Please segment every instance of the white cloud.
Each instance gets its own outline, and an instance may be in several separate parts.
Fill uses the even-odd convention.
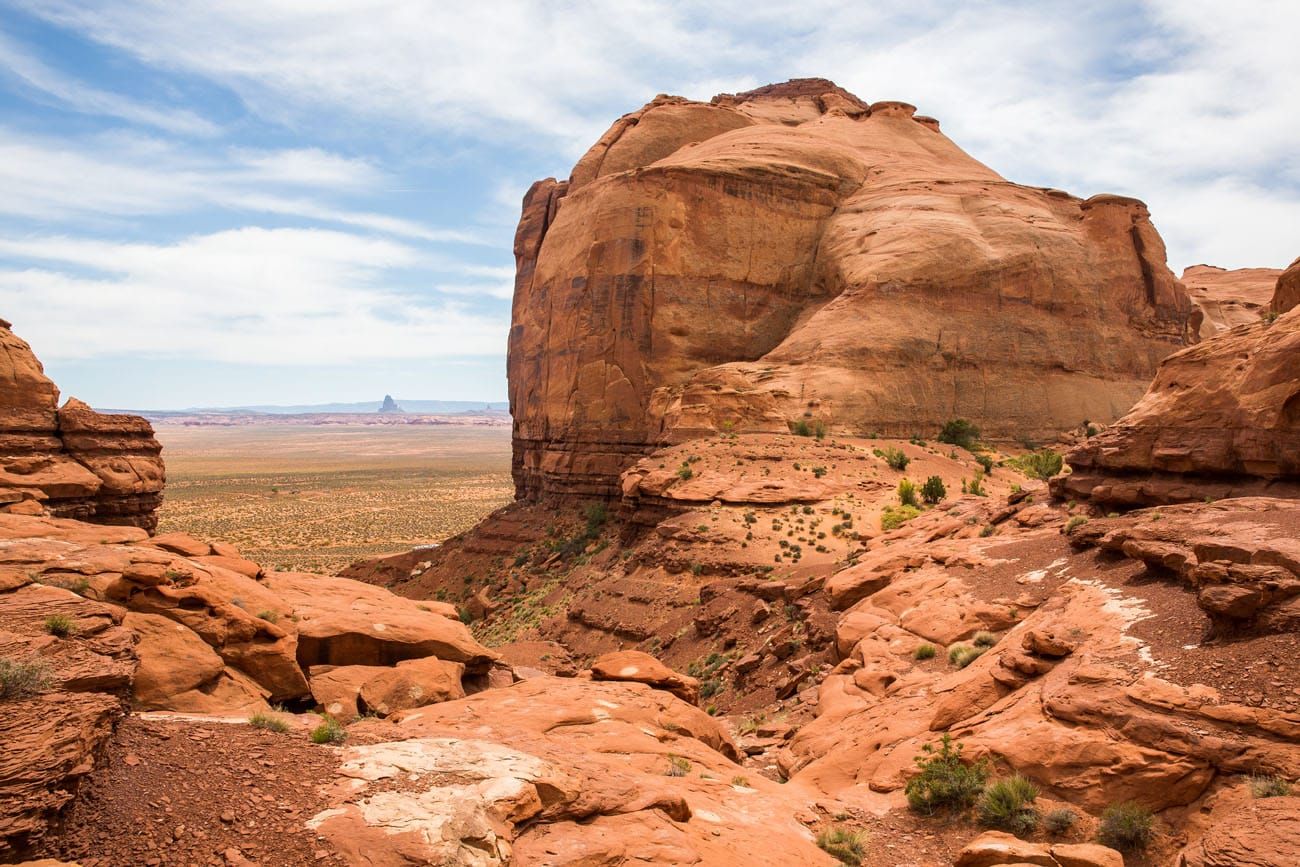
[[[142,104],[123,96],[84,85],[52,69],[0,32],[0,68],[22,84],[77,112],[112,117],[178,134],[209,136],[217,134],[220,130],[215,124],[190,111],[174,108],[161,109]]]
[[[126,244],[57,237],[0,240],[0,257],[48,263],[39,267],[0,269],[0,306],[19,332],[51,360],[113,356],[174,357],[254,364],[335,364],[377,359],[421,359],[500,354],[507,325],[497,317],[478,314],[459,303],[395,290],[401,271],[424,264],[420,252],[401,243],[326,230],[244,228],[193,237],[170,245]]]

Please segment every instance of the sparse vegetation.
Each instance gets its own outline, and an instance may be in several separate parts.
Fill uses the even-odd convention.
[[[258,712],[249,717],[248,724],[252,727],[276,733],[287,733],[290,727],[286,721],[279,717],[273,714],[265,712]]]
[[[1033,804],[1038,794],[1038,788],[1030,780],[1018,775],[995,781],[981,795],[977,804],[977,812],[980,823],[987,827],[994,828],[1022,836],[1030,833],[1037,828],[1040,816]]]
[[[966,644],[958,643],[949,647],[947,655],[949,663],[959,669],[966,667],[986,651],[987,647],[973,647]]]
[[[921,489],[921,495],[923,500],[929,504],[936,504],[942,501],[946,496],[946,488],[942,480],[939,476],[930,476],[926,480]]]
[[[1048,833],[1054,836],[1060,836],[1069,831],[1077,821],[1078,817],[1075,812],[1067,808],[1058,808],[1045,814],[1043,818],[1043,826]]]
[[[937,649],[935,645],[928,643],[924,643],[917,646],[913,653],[913,657],[918,661],[932,659],[937,655]]]
[[[881,515],[881,530],[886,531],[891,531],[901,526],[920,515],[920,510],[912,506],[903,505],[898,507],[886,506]]]
[[[671,754],[667,755],[668,763],[668,767],[665,773],[666,776],[675,777],[684,777],[688,775],[691,769],[691,763],[685,758]]]
[[[1088,519],[1086,517],[1079,515],[1075,515],[1068,520],[1063,531],[1066,535],[1071,535],[1075,529],[1087,523]]]
[[[324,715],[320,724],[311,731],[310,738],[313,743],[320,744],[340,744],[347,739],[347,733],[344,727],[332,716]]]
[[[749,788],[749,782],[747,778],[743,776],[734,776],[731,780],[731,785],[738,787],[745,788]]]
[[[987,631],[977,631],[972,638],[972,642],[976,647],[987,648],[991,647],[997,643],[998,638],[994,633]]]
[[[897,495],[901,505],[915,508],[919,506],[916,484],[905,478],[899,481],[897,488]]]
[[[975,459],[977,463],[986,474],[991,475],[995,466],[994,458],[988,454],[980,453],[975,455]]]
[[[1008,462],[1027,476],[1045,481],[1060,473],[1064,467],[1063,456],[1049,447],[1010,459]]]
[[[883,450],[874,448],[873,452],[876,456],[882,458],[891,469],[902,471],[906,469],[911,459],[903,452],[899,449],[891,447]]]
[[[50,679],[50,671],[48,665],[40,660],[18,660],[7,658],[0,658],[0,700],[22,698],[37,694],[48,686]]]
[[[953,742],[951,735],[943,734],[938,750],[931,744],[923,745],[921,754],[914,759],[921,772],[906,783],[905,791],[909,806],[914,811],[928,816],[943,810],[964,810],[974,804],[983,790],[988,776],[988,764],[983,760],[968,765],[962,759],[962,744]]]
[[[691,479],[694,474],[693,469],[688,462],[683,462],[676,472],[676,476],[683,481]]]
[[[273,624],[278,622],[279,618],[279,614],[273,610],[267,609],[256,614],[258,618]]]
[[[67,638],[77,634],[78,629],[71,617],[65,614],[51,614],[45,618],[43,625],[44,631],[59,638]]]
[[[845,865],[861,865],[865,852],[866,834],[837,827],[822,831],[816,838],[817,845]]]
[[[1147,848],[1153,836],[1153,817],[1149,810],[1133,802],[1126,802],[1109,806],[1103,813],[1098,831],[1098,839],[1102,844],[1123,852],[1136,851]]]
[[[979,441],[980,430],[971,422],[965,419],[958,418],[950,420],[944,424],[937,438],[941,442],[969,449]]]
[[[1250,780],[1250,787],[1252,794],[1255,798],[1264,798],[1286,796],[1291,794],[1292,789],[1290,783],[1280,776],[1266,775],[1253,775]]]
[[[987,494],[983,486],[984,473],[982,469],[976,469],[970,481],[963,480],[963,493],[969,494],[986,498]]]

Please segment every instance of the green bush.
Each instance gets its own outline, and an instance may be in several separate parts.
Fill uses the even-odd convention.
[[[1103,813],[1098,831],[1098,839],[1102,844],[1121,851],[1134,851],[1144,849],[1150,842],[1153,835],[1153,817],[1149,810],[1133,802],[1126,802],[1108,807]]]
[[[1088,522],[1088,518],[1078,515],[1071,517],[1066,524],[1063,532],[1067,535],[1072,534],[1074,530]]]
[[[816,839],[817,845],[830,855],[846,865],[861,865],[865,852],[866,835],[861,832],[855,832],[843,828],[835,827],[821,832]]]
[[[885,450],[875,449],[874,454],[883,459],[891,469],[902,471],[906,469],[911,459],[903,452],[899,449],[891,447]]]
[[[1280,776],[1270,776],[1256,775],[1251,777],[1250,784],[1252,795],[1256,798],[1265,798],[1291,795],[1291,784]]]
[[[994,633],[986,631],[977,631],[971,640],[976,647],[987,648],[991,647],[997,643],[998,638]]]
[[[318,744],[340,744],[348,737],[345,729],[333,716],[324,715],[320,724],[310,734],[311,742]]]
[[[12,699],[35,695],[48,686],[50,679],[49,668],[43,661],[34,659],[25,661],[4,658],[0,658],[0,699]]]
[[[937,654],[937,649],[934,644],[927,643],[923,643],[914,650],[913,657],[917,660],[926,660],[934,658]]]
[[[919,505],[916,485],[908,479],[904,478],[899,483],[897,489],[897,493],[899,501],[903,506],[918,507]]]
[[[668,768],[665,773],[666,776],[675,777],[684,777],[688,775],[691,769],[691,765],[689,761],[682,757],[671,754],[667,755],[668,763]]]
[[[252,727],[281,734],[289,731],[289,725],[280,717],[264,712],[258,712],[249,717],[248,724]]]
[[[1049,448],[1038,450],[1010,459],[1009,463],[1018,469],[1027,476],[1045,481],[1060,473],[1063,468],[1063,455]]]
[[[694,476],[692,467],[687,462],[683,462],[676,472],[677,477],[682,480],[688,480]]]
[[[930,816],[941,810],[960,810],[968,808],[977,800],[985,785],[988,775],[988,765],[984,760],[968,765],[961,760],[962,744],[954,744],[950,735],[943,734],[939,749],[928,743],[922,747],[922,754],[914,758],[921,771],[907,782],[905,791],[909,806],[915,812]]]
[[[975,459],[979,466],[983,469],[986,474],[992,474],[995,464],[993,457],[987,454],[976,454]]]
[[[1043,825],[1047,832],[1054,836],[1059,836],[1069,831],[1074,825],[1078,818],[1075,812],[1067,808],[1060,808],[1047,812],[1043,818]]]
[[[914,507],[904,505],[897,507],[886,506],[881,515],[881,530],[886,531],[891,531],[920,515],[920,510]]]
[[[981,432],[973,423],[965,419],[958,418],[946,422],[937,438],[939,442],[960,446],[968,449],[978,441]]]
[[[988,649],[984,647],[973,647],[959,643],[951,646],[948,650],[948,661],[956,668],[963,669],[981,656]]]
[[[946,488],[942,480],[939,476],[929,476],[921,488],[921,495],[923,500],[927,503],[932,504],[936,504],[942,501],[946,496]]]
[[[256,614],[258,618],[273,624],[278,622],[279,618],[279,614],[273,610],[267,609]]]
[[[1033,804],[1038,794],[1038,789],[1030,780],[1018,775],[993,782],[981,795],[977,804],[977,813],[981,824],[1021,836],[1031,833],[1038,827],[1039,815]]]
[[[45,618],[43,625],[44,629],[47,633],[60,638],[67,638],[76,634],[78,630],[72,618],[65,614],[52,614]]]

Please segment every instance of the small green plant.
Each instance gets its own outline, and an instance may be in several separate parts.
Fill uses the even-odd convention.
[[[873,451],[875,455],[882,458],[891,469],[902,471],[906,469],[911,459],[903,452],[899,449],[893,447],[883,450],[877,449]]]
[[[749,787],[749,782],[747,778],[743,776],[736,776],[731,779],[731,785],[736,787],[747,788]]]
[[[1065,535],[1071,535],[1075,529],[1087,523],[1088,519],[1086,517],[1079,515],[1075,515],[1068,520],[1064,528]]]
[[[942,501],[946,496],[946,488],[942,480],[939,476],[929,476],[922,486],[921,491],[922,499],[929,504],[936,504]]]
[[[77,634],[78,629],[72,618],[65,614],[51,614],[45,618],[43,625],[44,630],[49,634],[61,638],[67,638]]]
[[[976,647],[987,648],[991,647],[997,643],[998,638],[994,633],[987,631],[977,631],[972,638],[972,642]]]
[[[937,438],[941,442],[969,449],[979,440],[980,430],[972,423],[965,419],[958,418],[950,420],[944,424]]]
[[[1291,794],[1291,786],[1289,782],[1280,776],[1264,775],[1253,775],[1250,780],[1250,787],[1252,794],[1255,798],[1264,798],[1286,796]]]
[[[985,473],[991,475],[995,466],[994,458],[990,455],[981,453],[975,455],[975,459],[978,465],[983,469]]]
[[[824,477],[827,473],[826,467],[822,466],[814,466],[812,469],[813,477],[820,478]]]
[[[897,489],[897,495],[901,505],[915,508],[919,506],[916,484],[905,478],[900,480]]]
[[[973,647],[969,645],[959,643],[948,647],[948,660],[950,664],[959,669],[963,669],[980,657],[988,649],[984,647]]]
[[[693,469],[688,462],[683,462],[676,472],[677,477],[682,480],[688,480],[693,477],[694,473]]]
[[[916,647],[913,653],[914,659],[920,661],[934,658],[937,654],[937,649],[935,645],[928,643],[922,643]]]
[[[262,611],[257,614],[258,618],[273,624],[278,622],[279,618],[279,614],[272,610],[268,609]]]
[[[975,496],[986,497],[987,493],[983,486],[984,473],[982,469],[976,469],[970,482],[963,480],[963,493],[967,493]]]
[[[963,810],[975,803],[983,789],[988,776],[988,764],[984,759],[968,765],[962,759],[962,744],[954,744],[950,735],[943,734],[938,750],[931,743],[922,746],[922,754],[914,758],[921,772],[907,782],[905,791],[909,806],[913,811],[931,816],[941,810]]]
[[[851,831],[843,828],[835,827],[822,831],[816,838],[817,845],[830,855],[846,865],[861,865],[865,852],[866,837],[864,833]]]
[[[333,716],[324,715],[319,725],[311,731],[310,738],[313,743],[320,744],[339,744],[346,740],[347,736],[346,730]]]
[[[898,507],[886,506],[881,515],[881,530],[886,531],[891,531],[901,526],[905,523],[919,516],[920,512],[916,507],[903,505]]]
[[[0,699],[12,699],[26,697],[39,693],[50,684],[50,672],[48,666],[41,660],[34,660],[23,661],[0,657]]]
[[[258,712],[249,717],[248,724],[252,727],[280,734],[286,733],[290,730],[287,722],[281,718],[272,714],[265,712]]]
[[[1048,448],[1040,449],[1011,459],[1009,462],[1027,476],[1045,481],[1060,473],[1064,466],[1063,457],[1060,453]]]
[[[684,777],[688,775],[691,769],[691,763],[685,758],[671,754],[667,755],[668,763],[668,767],[665,773],[666,776],[675,777]]]
[[[1133,802],[1126,802],[1109,806],[1102,814],[1098,832],[1098,839],[1102,844],[1123,852],[1145,849],[1153,837],[1153,817],[1149,810]]]
[[[977,813],[980,821],[984,826],[1009,832],[1021,836],[1031,833],[1037,828],[1040,816],[1033,804],[1038,794],[1038,789],[1030,780],[1018,775],[993,782],[981,795],[977,804]]]
[[[1048,812],[1043,817],[1043,826],[1048,833],[1054,836],[1059,836],[1068,832],[1077,822],[1078,817],[1075,812],[1067,808],[1059,808]]]

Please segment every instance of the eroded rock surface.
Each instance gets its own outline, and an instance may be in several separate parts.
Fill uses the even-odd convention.
[[[1203,340],[1241,325],[1258,323],[1270,310],[1281,269],[1259,268],[1225,269],[1208,265],[1195,265],[1184,269],[1181,279],[1196,309],[1193,314],[1193,326],[1199,338]]]

